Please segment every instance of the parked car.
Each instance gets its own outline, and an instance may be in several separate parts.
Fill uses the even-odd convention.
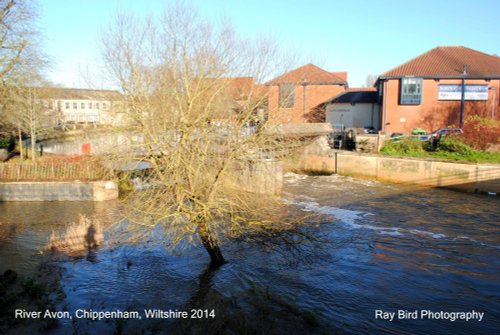
[[[411,138],[422,141],[427,141],[431,139],[431,135],[426,133],[425,131],[417,132],[413,132],[413,130],[411,134],[397,133],[392,133],[389,140],[392,141],[398,141],[404,138]]]
[[[445,136],[457,134],[461,134],[463,133],[462,129],[458,128],[442,128],[438,130],[431,135],[433,139],[438,139]]]

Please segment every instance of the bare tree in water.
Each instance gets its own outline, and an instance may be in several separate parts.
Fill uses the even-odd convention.
[[[284,204],[275,196],[244,191],[238,181],[238,175],[250,169],[254,161],[286,152],[283,148],[291,141],[272,135],[265,123],[264,107],[266,103],[265,87],[256,83],[265,81],[279,62],[275,47],[265,39],[251,41],[238,38],[232,28],[227,24],[213,25],[198,17],[192,8],[176,6],[166,10],[160,19],[152,18],[142,21],[130,16],[120,16],[103,37],[103,52],[107,67],[125,95],[124,110],[130,122],[130,130],[137,142],[131,142],[127,151],[148,161],[151,165],[153,186],[141,192],[132,192],[125,201],[128,209],[125,232],[142,234],[161,233],[167,245],[181,247],[192,240],[201,242],[215,265],[225,262],[220,246],[225,238],[250,236],[256,233],[266,233],[292,229],[295,225]],[[126,158],[128,154],[116,152],[116,159]],[[248,125],[257,125],[251,132]]]

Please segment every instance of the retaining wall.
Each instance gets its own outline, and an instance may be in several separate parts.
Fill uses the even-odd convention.
[[[0,183],[0,201],[102,201],[116,199],[118,198],[118,186],[116,181],[75,182],[12,182]]]
[[[414,158],[399,158],[343,152],[332,152],[327,155],[311,155],[305,158],[305,166],[310,170],[330,171],[342,175],[395,182],[410,183],[435,187],[445,187],[470,192],[492,192],[500,194],[500,164],[493,164],[483,163],[475,164],[448,162]]]

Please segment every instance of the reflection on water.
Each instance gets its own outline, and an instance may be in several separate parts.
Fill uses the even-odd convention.
[[[160,246],[151,244],[102,248],[90,256],[63,262],[64,271],[62,282],[66,295],[65,303],[71,312],[79,308],[99,310],[183,309],[194,304],[219,310],[219,324],[211,324],[212,331],[239,331],[230,319],[238,320],[240,327],[268,333],[417,334],[492,334],[500,327],[499,264],[499,198],[485,195],[466,194],[443,190],[391,185],[336,176],[324,177],[309,177],[287,174],[284,198],[306,211],[322,213],[325,220],[316,233],[326,234],[335,242],[316,249],[304,247],[304,254],[262,244],[227,244],[223,246],[229,263],[214,271],[207,271],[208,259],[203,249],[194,247],[182,255],[170,255]],[[96,215],[103,222],[112,222],[117,206],[112,203],[68,203],[1,203],[0,255],[2,271],[8,268],[30,273],[36,265],[37,248],[47,242],[51,225],[56,227],[77,219],[79,214]],[[429,309],[435,311],[479,311],[485,313],[483,321],[412,320],[376,321],[373,313],[378,309],[388,311]],[[61,327],[52,332],[63,334],[76,329],[81,333],[111,333],[117,326],[116,322],[80,322],[75,325],[70,321],[61,321]],[[165,329],[181,331],[185,325],[167,320],[156,320],[149,323],[146,330]],[[145,328],[145,322],[131,320],[124,325],[125,329]],[[191,331],[203,333],[200,326]]]
[[[0,202],[0,254],[1,266],[0,270],[9,269],[31,276],[37,268],[41,258],[36,257],[47,243],[52,229],[60,230],[68,224],[79,220],[81,214],[91,217],[99,217],[102,222],[110,222],[117,203],[111,201],[103,203],[85,202]]]

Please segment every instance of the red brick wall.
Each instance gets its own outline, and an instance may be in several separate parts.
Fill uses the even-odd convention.
[[[452,125],[459,127],[459,120],[461,104],[460,100],[456,101],[450,101],[438,100],[438,84],[461,84],[461,80],[444,80],[424,79],[423,83],[422,100],[420,105],[399,105],[400,85],[400,79],[392,79],[385,82],[385,91],[383,99],[382,117],[385,111],[385,131],[389,133],[398,132],[409,132],[414,128],[420,127],[430,132]],[[492,107],[493,103],[495,107],[495,119],[500,120],[500,80],[492,80],[488,82],[484,80],[466,80],[466,84],[480,84],[497,87],[495,90],[489,90],[489,101],[465,101],[464,110],[464,119],[469,116],[474,115],[479,115],[485,117],[491,117]],[[405,123],[401,119],[406,119]],[[495,95],[495,101],[492,100]]]
[[[311,121],[311,109],[315,107],[319,104],[327,100],[340,93],[345,91],[345,86],[339,85],[306,85],[306,114],[304,114],[304,85],[299,85],[295,86],[295,103],[293,108],[279,108],[279,86],[275,85],[269,87],[269,100],[268,104],[269,112],[269,122],[278,124],[279,123],[302,123]]]

